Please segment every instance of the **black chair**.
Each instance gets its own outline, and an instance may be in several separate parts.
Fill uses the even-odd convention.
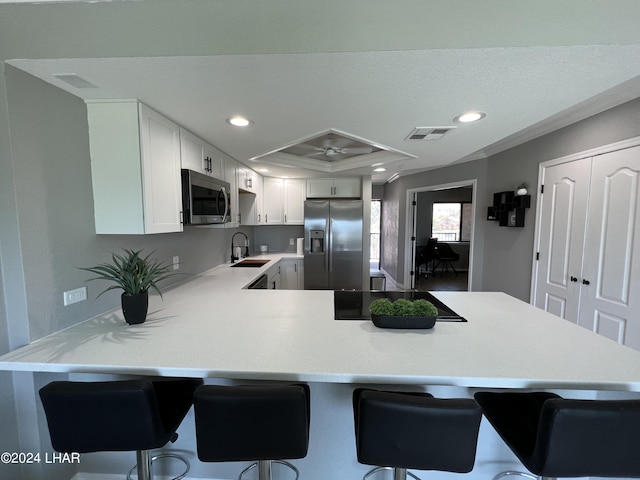
[[[306,457],[308,448],[310,419],[310,401],[309,386],[302,384],[271,386],[221,386],[207,385],[199,387],[194,396],[195,419],[198,457],[205,462],[250,461],[255,462],[240,473],[239,480],[250,470],[257,467],[259,480],[270,480],[272,463],[282,464],[293,470],[298,478],[299,474],[298,470],[283,459],[296,459]]]
[[[485,416],[505,442],[528,470],[539,477],[640,477],[640,456],[637,449],[640,444],[640,400],[583,400],[565,399],[552,393],[542,392],[523,393],[518,392],[495,393],[491,392],[479,392],[474,395]],[[494,478],[510,475],[522,475],[530,478],[534,476],[525,472],[502,472]]]
[[[364,475],[365,479],[381,470],[392,470],[394,480],[404,480],[408,477],[419,478],[406,469],[431,470],[462,473],[470,472],[474,467],[479,427],[482,414],[480,408],[472,399],[438,399],[427,393],[411,393],[356,389],[353,395],[353,402],[357,458],[360,463],[378,466]]]
[[[161,447],[177,439],[176,431],[192,404],[194,391],[203,381],[198,379],[162,378],[99,382],[85,382],[55,381],[40,389],[39,393],[46,416],[53,448],[59,452],[137,451],[137,478],[148,480],[152,478],[151,464],[153,459],[168,457],[179,458],[188,468],[180,478],[184,477],[189,468],[188,461],[176,455],[166,454],[150,458],[149,450]]]
[[[441,274],[444,275],[444,272],[450,267],[457,276],[457,272],[451,262],[459,261],[460,255],[454,251],[448,243],[438,242],[435,246],[435,250],[436,258],[438,262],[434,268],[434,273],[440,265],[442,265]]]

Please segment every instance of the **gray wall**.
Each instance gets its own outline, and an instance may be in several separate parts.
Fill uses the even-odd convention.
[[[401,282],[404,275],[404,240],[407,190],[425,186],[443,184],[474,178],[478,179],[473,268],[473,290],[502,291],[528,302],[530,295],[534,241],[538,171],[539,163],[630,138],[640,136],[640,99],[629,102],[486,159],[461,164],[403,177],[385,187],[383,215],[393,223],[389,226],[384,220],[383,245],[383,268]],[[499,227],[497,223],[486,220],[486,208],[492,204],[492,193],[512,189],[521,182],[528,182],[533,205],[526,213],[524,228]]]

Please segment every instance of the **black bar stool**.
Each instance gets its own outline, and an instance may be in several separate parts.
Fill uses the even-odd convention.
[[[138,479],[152,480],[150,450],[161,447],[170,441],[174,442],[177,438],[176,431],[192,404],[194,390],[203,383],[201,379],[156,378],[102,382],[83,382],[55,381],[40,389],[40,396],[46,416],[53,448],[58,452],[136,451]],[[184,458],[171,454],[164,454],[153,458],[175,457],[184,462],[188,471],[190,466]]]
[[[298,470],[284,459],[296,459],[305,457],[308,449],[310,418],[310,401],[309,386],[302,384],[274,386],[221,386],[207,385],[199,387],[195,392],[194,401],[198,458],[206,462],[247,461],[256,462],[239,474],[240,480],[247,471],[257,467],[259,480],[270,480],[272,463],[282,464],[295,471],[296,479],[300,476]]]
[[[546,392],[507,392],[503,393],[479,392],[474,395],[485,416],[505,442],[528,470],[539,477],[640,477],[640,456],[637,449],[640,444],[640,400],[583,400],[565,399],[555,394]],[[513,475],[537,478],[527,472],[501,472],[495,478]]]
[[[427,393],[411,393],[382,391],[367,389],[355,389],[353,399],[357,456],[360,463],[379,466],[364,475],[365,479],[382,470],[392,470],[394,480],[405,480],[407,476],[419,478],[406,469],[432,470],[463,473],[470,472],[474,467],[479,428],[482,414],[477,404],[471,399],[438,399]]]

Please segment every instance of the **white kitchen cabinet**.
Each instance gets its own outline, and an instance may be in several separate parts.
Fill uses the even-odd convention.
[[[182,205],[180,167],[180,134],[178,125],[137,101],[99,102],[90,101],[87,105],[96,234],[150,234],[182,231]]]
[[[261,176],[256,172],[250,168],[239,165],[237,172],[238,182],[238,186],[239,190],[243,191],[257,194],[258,190],[261,185]]]
[[[239,197],[237,183],[237,172],[238,162],[226,155],[223,156],[224,172],[224,180],[230,184],[230,215],[231,221],[223,225],[226,228],[235,228],[239,226],[240,222]]]
[[[243,225],[254,226],[262,224],[264,216],[262,212],[263,206],[263,181],[262,176],[250,170],[252,172],[251,191],[245,189],[239,188],[239,193],[240,223]]]
[[[281,275],[281,288],[291,290],[304,289],[304,278],[303,267],[304,263],[303,259],[291,258],[284,258],[280,261],[281,267],[280,271]]]
[[[282,279],[281,272],[281,264],[279,263],[272,267],[266,272],[268,284],[267,287],[269,289],[281,289],[281,283]]]
[[[305,179],[284,179],[284,202],[283,206],[284,210],[284,224],[293,225],[304,225],[304,202],[306,198],[305,191]]]
[[[306,198],[361,198],[361,179],[357,177],[346,177],[344,178],[317,178],[307,179],[307,185]]]
[[[633,274],[640,270],[640,198],[640,145],[546,167],[543,174],[544,190],[541,198],[540,221],[533,303],[538,307],[630,347],[640,350],[640,322],[637,313],[640,309],[640,297],[631,293],[640,291],[640,276]]]
[[[283,207],[284,201],[284,184],[283,179],[271,177],[263,177],[263,205],[264,225],[280,224],[284,224],[284,211]]]
[[[184,128],[180,127],[180,136],[181,164],[182,168],[191,170],[220,179],[224,179],[223,162],[222,153],[212,146],[207,143]]]
[[[263,178],[263,208],[265,219],[264,224],[285,224],[289,225],[304,224],[305,179],[285,179],[269,177]]]

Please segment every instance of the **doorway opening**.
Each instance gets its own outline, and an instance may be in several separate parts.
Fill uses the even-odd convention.
[[[405,283],[410,289],[419,291],[434,290],[445,290],[468,291],[472,290],[473,239],[476,199],[476,179],[407,190],[407,224],[405,254]]]

